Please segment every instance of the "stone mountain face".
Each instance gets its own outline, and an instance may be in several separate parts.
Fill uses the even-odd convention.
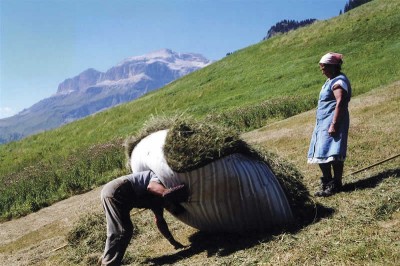
[[[66,94],[80,90],[80,88],[86,88],[95,85],[100,79],[100,77],[104,74],[94,69],[89,69],[76,76],[77,77],[67,79],[58,86],[57,94]]]
[[[199,54],[186,53],[180,54],[167,49],[163,49],[146,55],[127,58],[119,64],[111,68],[104,73],[93,69],[89,69],[72,78],[67,79],[59,84],[56,94],[50,97],[40,101],[29,108],[12,117],[0,120],[0,144],[20,139],[26,136],[42,131],[51,129],[106,109],[135,99],[150,91],[155,90],[183,76],[210,64],[211,62]]]

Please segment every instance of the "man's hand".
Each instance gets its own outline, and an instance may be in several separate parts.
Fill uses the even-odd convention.
[[[182,244],[175,240],[168,228],[168,226],[163,216],[163,208],[161,207],[157,207],[159,208],[153,208],[152,210],[155,215],[155,220],[157,227],[163,236],[168,240],[170,244],[174,246],[175,249],[185,248],[184,247]]]

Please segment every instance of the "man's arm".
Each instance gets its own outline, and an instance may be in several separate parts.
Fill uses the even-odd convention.
[[[167,190],[162,184],[154,181],[150,181],[148,186],[147,189],[147,191],[154,195],[161,197],[163,196],[163,195]]]
[[[158,229],[163,236],[169,241],[171,245],[173,245],[175,249],[184,248],[184,246],[180,243],[174,239],[163,216],[163,208],[161,207],[156,207],[152,209],[152,210],[155,215],[155,221]]]
[[[187,187],[183,184],[174,187],[169,189],[165,188],[162,184],[154,181],[150,181],[148,187],[147,186],[147,191],[152,194],[157,196],[162,197],[166,200],[175,204],[177,204],[183,202],[187,202],[189,195],[189,193]]]

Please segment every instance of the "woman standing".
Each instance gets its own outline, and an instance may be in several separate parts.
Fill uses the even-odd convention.
[[[322,172],[321,183],[321,190],[315,193],[316,196],[330,196],[341,190],[344,164],[346,156],[349,122],[348,104],[351,97],[351,88],[349,80],[341,71],[342,60],[343,56],[337,53],[328,53],[323,56],[319,63],[322,73],[328,78],[323,86],[319,96],[316,118],[316,124],[312,136],[308,154],[308,163],[314,163],[318,164]]]

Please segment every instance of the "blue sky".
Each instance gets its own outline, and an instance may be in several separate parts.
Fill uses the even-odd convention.
[[[0,0],[0,118],[11,116],[45,98],[49,97],[57,91],[58,84],[66,79],[77,75],[88,68],[94,68],[100,71],[105,71],[128,57],[142,55],[159,49],[168,48],[180,53],[189,52],[199,53],[212,60],[221,59],[228,53],[260,42],[271,26],[284,19],[302,20],[312,18],[323,20],[337,16],[348,0],[167,0]]]

